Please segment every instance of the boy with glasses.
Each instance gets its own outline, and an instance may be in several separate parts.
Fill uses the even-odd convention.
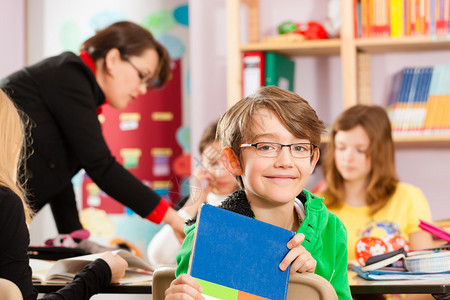
[[[283,271],[291,264],[291,272],[313,272],[329,280],[335,289],[339,299],[351,299],[347,271],[347,232],[341,221],[327,210],[323,203],[323,199],[315,196],[303,189],[319,158],[319,152],[316,145],[320,145],[320,137],[325,128],[308,102],[294,93],[272,86],[261,88],[251,95],[238,102],[226,112],[219,122],[218,137],[222,144],[222,160],[226,168],[235,176],[241,189],[236,190],[220,207],[296,232],[296,234],[287,244],[289,251],[278,267]],[[195,223],[185,228],[186,238],[177,257],[177,278],[166,292],[166,299],[190,299],[198,299],[202,288],[192,277],[186,274],[195,230]]]

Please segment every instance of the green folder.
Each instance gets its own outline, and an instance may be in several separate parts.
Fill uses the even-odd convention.
[[[295,62],[288,58],[280,55],[273,52],[265,52],[265,86],[277,86],[283,89],[293,91],[294,87],[294,72]]]

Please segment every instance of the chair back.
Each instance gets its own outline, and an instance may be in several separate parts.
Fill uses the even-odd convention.
[[[153,300],[164,300],[165,296],[165,290],[169,287],[171,283],[175,278],[175,272],[176,268],[174,267],[159,267],[154,270],[152,284],[152,294]]]
[[[290,300],[306,299],[311,300],[337,300],[338,298],[336,293],[333,287],[327,280],[320,276],[316,274],[312,273],[296,273],[291,275],[289,279],[288,292],[287,299]]]
[[[289,280],[287,300],[294,300],[302,299],[313,300],[337,300],[338,298],[336,293],[332,285],[327,280],[320,276],[312,273],[297,273],[290,276]],[[170,286],[171,282],[175,279],[175,267],[160,267],[155,270],[153,275],[152,292],[153,300],[163,300],[165,296],[164,294],[166,289]]]
[[[17,286],[16,284],[9,280],[2,278],[0,278],[0,295],[2,300],[21,300],[23,299],[22,294],[20,290]]]

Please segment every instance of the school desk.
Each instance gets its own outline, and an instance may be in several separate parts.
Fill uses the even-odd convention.
[[[363,294],[433,294],[437,300],[444,295],[450,296],[450,279],[422,280],[394,280],[390,281],[372,280],[366,280],[360,277],[353,271],[349,271],[349,282],[352,295]]]
[[[450,296],[450,280],[407,280],[385,281],[371,281],[361,278],[353,271],[349,271],[349,282],[352,295],[365,294],[429,294],[436,295],[435,297],[439,299],[437,295],[445,295]],[[151,283],[141,285],[116,285],[110,286],[102,290],[100,294],[151,294],[152,290]],[[62,285],[48,285],[35,283],[34,286],[38,291],[40,293],[48,293],[56,291],[64,286]]]
[[[152,288],[151,283],[145,283],[143,284],[131,284],[115,285],[111,285],[101,290],[100,294],[152,294]],[[44,293],[42,294],[54,292],[64,287],[64,285],[58,284],[49,284],[33,283],[33,285],[39,293]]]

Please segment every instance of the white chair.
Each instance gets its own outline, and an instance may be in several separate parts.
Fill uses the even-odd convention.
[[[294,300],[303,299],[312,300],[333,300],[338,299],[335,291],[332,285],[327,280],[320,276],[312,273],[297,273],[289,277],[288,293],[287,300]],[[153,300],[163,300],[165,290],[169,287],[171,282],[175,279],[175,267],[160,267],[155,270],[153,275],[152,290]]]
[[[9,280],[2,278],[0,278],[0,296],[2,300],[23,300],[22,294],[20,290],[17,286],[16,284]]]

